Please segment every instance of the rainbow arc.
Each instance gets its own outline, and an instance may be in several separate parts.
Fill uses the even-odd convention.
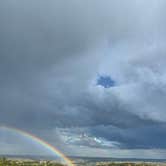
[[[12,127],[6,126],[0,126],[0,128],[2,128],[10,132],[13,132],[17,134],[25,137],[28,138],[42,146],[57,156],[63,159],[63,160],[67,166],[75,166],[69,158],[65,156],[65,155],[52,145],[40,138],[36,136],[35,135],[20,129]]]

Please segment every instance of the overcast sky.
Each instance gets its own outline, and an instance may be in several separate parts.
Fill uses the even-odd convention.
[[[0,124],[15,127],[32,133],[47,141],[68,155],[72,155],[116,157],[131,157],[166,158],[166,115],[165,111],[166,105],[166,14],[166,0],[71,0],[67,1],[63,0],[0,0],[0,7]],[[30,143],[20,136],[19,137],[22,141],[24,146],[19,146],[18,136],[3,129],[0,129],[0,153],[6,153],[23,154],[32,153],[32,149],[28,149]]]

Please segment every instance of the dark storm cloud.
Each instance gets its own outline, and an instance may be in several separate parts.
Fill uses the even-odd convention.
[[[121,148],[128,149],[154,149],[152,148],[165,149],[166,147],[166,145],[164,139],[166,137],[165,133],[166,125],[153,125],[149,126],[144,126],[140,127],[130,128],[123,129],[112,126],[100,126],[92,128],[91,128],[89,132],[95,136],[98,137],[103,137],[109,141],[116,141],[120,143],[121,144]],[[110,132],[107,131],[109,130]]]
[[[91,2],[72,1],[69,3],[61,1],[51,1],[47,2],[43,1],[19,1],[16,0],[11,2],[11,1],[1,1],[1,14],[0,18],[2,26],[0,30],[1,38],[1,61],[0,59],[1,67],[1,77],[2,101],[1,108],[3,113],[1,117],[8,116],[8,111],[16,122],[20,115],[24,120],[24,114],[33,121],[38,113],[33,114],[33,111],[42,113],[42,109],[50,109],[48,108],[40,108],[40,100],[41,96],[45,98],[47,103],[47,92],[42,92],[46,85],[43,87],[39,87],[44,78],[54,66],[55,70],[59,70],[59,65],[65,65],[60,68],[60,74],[56,71],[55,76],[57,80],[62,79],[59,77],[66,77],[65,80],[58,82],[67,82],[68,79],[66,75],[68,70],[71,71],[70,76],[72,72],[70,65],[76,66],[74,69],[79,70],[76,73],[77,77],[82,71],[75,68],[77,68],[76,63],[83,63],[82,67],[87,62],[78,62],[72,55],[80,56],[79,54],[85,51],[89,48],[93,47],[94,43],[96,42],[106,34],[108,34],[108,29],[114,25],[113,22],[109,23],[109,20],[115,22],[113,14],[108,15],[109,7],[106,11],[102,10],[108,5],[101,5],[100,1],[95,3]],[[64,96],[63,88],[67,88],[62,86],[55,88],[55,92],[59,87],[61,95]],[[58,117],[59,113],[54,113],[50,112],[47,116],[54,114],[55,117]],[[72,58],[75,62],[71,63],[67,60]],[[112,9],[111,4],[107,3]],[[87,79],[90,75],[86,74]],[[72,86],[67,84],[63,86]],[[112,32],[116,31],[115,27]],[[90,68],[86,71],[89,73]],[[3,118],[5,122],[7,118]],[[98,14],[99,10],[102,13]],[[119,25],[120,19],[117,24]],[[69,63],[68,67],[65,66]],[[125,23],[124,26],[128,26]],[[57,97],[53,96],[51,97],[55,98]],[[56,79],[55,82],[56,87]]]
[[[138,148],[142,143],[142,147],[149,147],[153,144],[157,147],[166,147],[162,140],[159,146],[155,144],[162,136],[165,140],[164,127],[160,125],[165,123],[166,119],[164,110],[165,106],[166,87],[165,74],[165,29],[164,16],[165,2],[161,0],[157,1],[153,0],[149,2],[142,1],[87,1],[72,0],[70,1],[44,1],[6,0],[0,2],[0,89],[1,93],[0,100],[0,123],[40,132],[46,130],[51,131],[57,127],[67,128],[74,127],[90,127],[105,125],[104,133],[100,129],[95,133],[89,130],[92,135],[100,136],[104,137],[110,141],[118,141],[128,148]],[[97,84],[98,75],[107,75],[116,82],[115,86],[107,89]],[[159,137],[155,137],[154,141],[148,142],[147,130],[153,137],[157,132],[157,128],[160,128]],[[113,135],[110,135],[109,125],[120,127],[113,130]],[[146,136],[135,138],[138,133]],[[122,136],[124,132],[128,133],[128,137]]]

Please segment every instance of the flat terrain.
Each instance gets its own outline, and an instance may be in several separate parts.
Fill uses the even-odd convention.
[[[0,161],[0,166],[64,166],[63,164],[57,163],[55,161],[49,160],[51,161],[43,160],[25,160],[19,159],[15,160],[11,159],[1,158]],[[76,161],[75,165],[80,166],[166,166],[166,163],[158,162],[83,162],[77,163]]]
[[[63,166],[62,164],[54,162],[55,161],[48,161],[44,160],[40,161],[37,161],[33,160],[35,161],[29,160],[20,160],[22,159],[18,160],[15,160],[3,158],[1,159],[0,160],[0,166]]]

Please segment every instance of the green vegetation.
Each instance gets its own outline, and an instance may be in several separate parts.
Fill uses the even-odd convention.
[[[1,158],[0,161],[0,166],[65,166],[59,163],[57,163],[50,161],[36,161],[20,160],[12,160],[4,158]]]
[[[125,162],[127,163],[121,162],[111,162],[113,163],[105,162],[100,162],[102,163],[98,162],[100,163],[96,163],[96,166],[166,166],[163,162],[162,164],[160,163],[156,164],[158,163],[142,163],[140,162],[136,163],[138,162],[129,163]]]
[[[20,159],[15,160],[4,158],[0,158],[0,166],[66,166],[64,165],[59,163],[55,163],[55,161],[49,161],[43,160],[39,161],[35,160],[30,160],[26,159],[28,160]],[[81,166],[166,166],[166,163],[155,163],[135,162],[129,163],[131,162],[91,162],[93,163],[89,162],[81,162],[83,163],[78,163],[74,165]]]

